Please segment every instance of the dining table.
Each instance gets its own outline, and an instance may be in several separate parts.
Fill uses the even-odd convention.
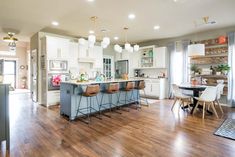
[[[192,94],[193,98],[193,103],[189,105],[192,106],[191,114],[192,114],[195,108],[198,101],[195,97],[199,97],[200,96],[200,92],[204,91],[205,90],[207,86],[205,85],[198,85],[186,84],[183,84],[179,85],[179,88],[183,90],[193,91],[193,96]],[[207,110],[207,111],[209,114],[213,114],[211,111]],[[197,107],[202,108],[202,105],[198,104],[200,105]]]

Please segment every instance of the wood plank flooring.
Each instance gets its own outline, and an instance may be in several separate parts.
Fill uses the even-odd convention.
[[[48,109],[42,106],[34,104],[30,101],[29,96],[20,94],[15,94],[10,96],[10,110],[11,132],[11,148],[9,154],[5,150],[5,144],[3,143],[0,149],[0,157],[8,156],[15,157],[166,157],[201,157],[205,156],[210,157],[234,157],[235,151],[235,141],[223,138],[213,135],[213,133],[226,117],[235,117],[235,109],[228,108],[224,108],[225,115],[217,119],[213,116],[206,115],[205,120],[202,120],[200,111],[194,116],[190,115],[189,112],[183,111],[178,112],[178,107],[176,106],[173,112],[170,110],[172,101],[168,100],[159,101],[149,107],[143,107],[140,111],[133,109],[128,112],[122,111],[121,115],[117,113],[111,113],[111,118],[103,116],[101,121],[93,116],[90,126],[78,120],[71,122],[60,116],[58,107]]]

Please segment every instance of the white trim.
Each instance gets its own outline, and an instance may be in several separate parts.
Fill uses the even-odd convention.
[[[19,60],[18,62],[19,58],[3,57],[0,57],[0,59],[3,59],[9,61],[15,61],[16,63],[16,70],[15,68],[16,72],[16,81],[15,79],[16,83],[16,88],[21,88],[17,85],[19,85],[19,79],[18,81],[19,75],[19,69],[18,67],[19,63],[18,65]]]

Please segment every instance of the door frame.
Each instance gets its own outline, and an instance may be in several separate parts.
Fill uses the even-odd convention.
[[[6,61],[4,60],[9,61],[15,61],[16,65],[15,66],[16,77],[15,78],[15,84],[16,88],[15,86],[16,90],[18,88],[20,88],[19,85],[19,80],[20,82],[19,77],[19,67],[18,69],[19,65],[18,67],[19,63],[18,64],[19,60],[18,58],[5,57],[1,57],[0,59],[4,59],[2,60]]]

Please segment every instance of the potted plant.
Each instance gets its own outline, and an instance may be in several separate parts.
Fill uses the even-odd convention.
[[[197,65],[193,64],[190,66],[190,69],[193,74],[193,75],[200,74],[201,70]]]
[[[227,64],[220,64],[222,65],[218,65],[216,69],[217,73],[216,71],[217,76],[218,74],[222,74],[227,75],[228,71],[230,70],[230,66]]]

